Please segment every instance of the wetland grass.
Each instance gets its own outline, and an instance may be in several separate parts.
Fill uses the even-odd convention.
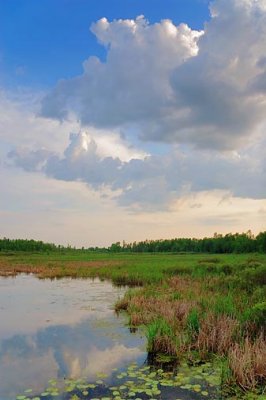
[[[266,352],[265,339],[262,334],[258,337],[254,341],[247,337],[240,343],[236,343],[230,348],[228,356],[229,361],[229,365],[234,377],[237,384],[245,391],[251,390],[256,390],[257,387],[261,385],[265,385],[266,367]]]

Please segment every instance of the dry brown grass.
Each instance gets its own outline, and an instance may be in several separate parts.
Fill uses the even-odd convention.
[[[120,305],[120,309],[126,308],[131,316],[132,313],[142,315],[143,317],[138,317],[140,324],[146,323],[143,321],[150,321],[154,318],[162,317],[164,319],[172,326],[180,328],[184,326],[188,314],[193,306],[195,306],[195,302],[188,300],[179,300],[171,301],[166,298],[168,297],[157,297],[159,298],[148,297],[148,298],[143,295],[137,295],[131,299],[127,300],[127,304],[123,304],[123,301]]]
[[[179,322],[179,326],[185,327],[183,326],[185,326],[188,315],[191,310],[195,305],[195,302],[189,301],[175,301],[173,305],[172,305],[174,316],[174,320],[180,321]]]
[[[30,273],[36,274],[40,274],[44,267],[40,266],[35,266],[19,264],[13,265],[6,264],[4,261],[0,262],[0,276],[15,276],[21,273],[31,274]]]
[[[129,306],[130,300],[127,296],[124,296],[124,297],[118,300],[115,305],[115,310],[118,314],[121,311],[127,311]]]
[[[136,293],[132,295],[127,295],[116,303],[115,308],[116,312],[127,311],[130,317],[130,325],[135,326],[146,325],[159,318],[163,318],[172,328],[178,336],[186,324],[187,317],[191,309],[195,306],[196,302],[192,300],[187,300],[183,299],[177,300],[170,300],[172,293],[171,287],[168,291],[163,291],[164,294],[157,297],[158,292],[154,292],[153,295],[147,295],[145,289],[141,289]],[[183,284],[178,282],[178,288]],[[177,279],[173,285],[177,285]]]
[[[259,385],[266,385],[266,342],[262,335],[253,342],[247,337],[242,344],[236,343],[234,345],[229,352],[229,365],[237,384],[244,390],[250,390],[254,389]]]
[[[172,339],[169,336],[165,335],[160,335],[154,339],[152,352],[156,353],[160,353],[170,355],[176,355],[177,353],[176,343],[174,343]]]
[[[145,312],[132,312],[130,315],[130,325],[136,327],[142,325],[146,325],[151,322],[154,318],[154,316]]]
[[[192,279],[190,278],[179,276],[175,276],[167,280],[167,282],[169,287],[171,291],[175,291],[179,292],[182,296],[183,293],[185,295],[192,290]],[[196,298],[197,297],[201,294],[202,294],[202,286],[200,282],[196,280],[193,280],[193,294]]]
[[[206,354],[210,352],[216,353],[220,355],[226,355],[228,351],[232,345],[235,341],[239,327],[239,322],[236,320],[224,315],[216,316],[210,312],[201,322],[200,329],[196,341],[196,347],[201,353]]]
[[[58,261],[49,262],[46,264],[31,265],[27,264],[15,264],[11,263],[6,260],[0,260],[0,276],[15,276],[21,273],[25,273],[28,274],[32,273],[36,275],[40,278],[47,278],[70,277],[78,277],[82,276],[82,271],[86,273],[86,270],[94,268],[109,267],[114,267],[120,264],[120,262],[116,262],[100,260],[96,261],[64,261],[64,264],[62,266],[62,262]]]

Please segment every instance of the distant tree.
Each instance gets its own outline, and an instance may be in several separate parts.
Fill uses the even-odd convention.
[[[120,242],[115,242],[117,243],[113,243],[109,248],[110,252],[120,252],[122,249]]]
[[[261,252],[266,253],[266,231],[259,233],[256,237],[257,247],[257,251]]]

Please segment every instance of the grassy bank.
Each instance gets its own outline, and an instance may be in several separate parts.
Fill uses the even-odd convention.
[[[131,326],[144,326],[148,341],[148,351],[154,355],[163,354],[181,358],[186,357],[192,365],[215,355],[223,361],[223,377],[224,389],[229,391],[236,386],[243,392],[264,393],[266,380],[266,264],[266,256],[261,254],[222,255],[182,254],[103,254],[74,252],[63,254],[0,254],[0,274],[7,276],[22,272],[35,273],[41,278],[70,276],[75,277],[96,277],[107,278],[118,284],[136,285],[141,287],[128,290],[126,295],[116,306],[117,311],[124,310],[128,312]]]

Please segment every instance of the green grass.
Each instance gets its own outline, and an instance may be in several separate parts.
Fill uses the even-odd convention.
[[[266,256],[262,254],[228,254],[218,255],[204,254],[164,254],[160,253],[152,254],[105,253],[81,252],[70,251],[65,253],[53,253],[47,254],[37,253],[33,254],[23,253],[14,253],[8,256],[0,252],[0,260],[14,265],[19,264],[23,264],[31,266],[36,266],[44,264],[48,267],[58,263],[62,268],[73,262],[94,262],[105,261],[109,262],[120,263],[119,267],[113,268],[106,267],[97,272],[102,276],[110,278],[121,276],[130,276],[128,278],[141,279],[142,283],[146,283],[157,282],[163,278],[183,274],[193,274],[194,277],[209,275],[224,275],[228,277],[228,271],[231,270],[231,276],[241,272],[255,283],[257,279],[265,279],[264,275],[266,260]],[[89,277],[93,271],[87,271]],[[80,272],[86,274],[81,268]]]
[[[200,329],[199,313],[197,309],[192,309],[189,313],[187,317],[186,323],[188,331],[192,333],[193,334],[198,334]]]

